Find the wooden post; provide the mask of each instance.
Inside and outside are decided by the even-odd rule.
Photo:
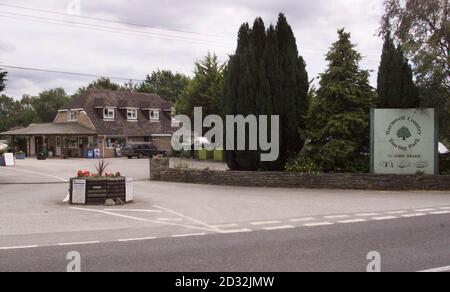
[[[15,136],[12,136],[12,153],[15,154]]]

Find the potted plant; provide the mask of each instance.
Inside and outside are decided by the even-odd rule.
[[[109,164],[105,161],[101,159],[95,167],[96,172],[94,173],[84,170],[78,170],[77,177],[70,179],[70,200],[71,204],[104,204],[109,206],[120,205],[133,201],[132,186],[132,180],[122,176],[120,172],[112,173],[105,172]]]
[[[26,156],[25,152],[21,151],[20,151],[16,153],[15,156],[16,160],[23,160],[27,157]]]

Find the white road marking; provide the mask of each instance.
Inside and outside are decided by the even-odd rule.
[[[248,229],[238,229],[234,230],[224,230],[219,233],[226,234],[239,233],[243,233],[252,232],[252,230]]]
[[[386,214],[394,215],[403,214],[407,213],[407,211],[392,211],[390,212],[386,212]]]
[[[428,212],[435,211],[437,210],[433,208],[430,208],[426,209],[419,209],[413,211],[415,212]]]
[[[237,224],[225,224],[223,225],[215,225],[213,226],[220,229],[225,228],[232,228],[240,226]]]
[[[356,214],[356,216],[365,217],[371,217],[381,215],[378,213],[359,213],[361,214]]]
[[[13,176],[18,176],[15,174],[10,174],[4,173],[0,173],[0,176],[6,177]]]
[[[351,216],[347,215],[333,215],[329,216],[325,216],[324,218],[329,219],[339,219],[348,218]]]
[[[188,228],[193,229],[212,231],[210,230],[212,229],[195,226],[180,224],[176,223],[159,221],[155,220],[148,219],[136,217],[113,213],[111,212],[93,209],[70,207],[69,209],[84,211],[89,212],[95,212],[104,214],[132,220],[143,222],[149,222],[159,224],[175,226]]]
[[[428,270],[420,271],[422,273],[436,273],[449,272],[450,270],[450,266],[445,266],[447,267],[442,267]]]
[[[268,227],[264,228],[264,230],[269,231],[281,230],[288,229],[293,229],[297,227],[290,225],[286,225],[284,226],[278,226]]]
[[[184,220],[181,218],[157,218],[158,221],[167,221],[180,222]]]
[[[0,247],[0,250],[11,250],[24,249],[28,249],[40,247],[37,245],[30,245],[28,246],[18,246],[4,247]]]
[[[138,238],[124,239],[119,239],[118,242],[127,242],[140,241],[144,241],[157,239],[157,237],[146,237],[142,238]]]
[[[162,211],[160,210],[153,210],[129,209],[104,209],[104,211],[124,212],[133,212],[150,213],[162,213]]]
[[[384,217],[375,217],[371,219],[378,221],[389,220],[396,219],[399,217],[391,216],[386,216]]]
[[[367,220],[365,219],[353,219],[351,220],[339,221],[339,223],[344,224],[356,223],[367,222]]]
[[[200,236],[204,236],[207,234],[205,233],[195,233],[191,234],[185,234],[173,235],[170,237],[176,238],[189,237]]]
[[[308,218],[301,218],[291,219],[288,221],[293,222],[302,222],[313,221],[317,219],[310,217]]]
[[[445,210],[450,210],[450,207],[441,207],[438,209]]]
[[[50,177],[58,180],[64,182],[69,182],[68,180],[57,176],[55,176],[48,174],[35,171],[28,170],[24,170],[13,168],[4,168],[7,170],[16,171],[26,173],[36,174],[38,175]]]
[[[87,242],[80,242],[64,243],[59,243],[58,246],[66,246],[83,245],[98,244],[101,242],[99,241],[91,241]]]
[[[448,211],[442,211],[430,212],[430,214],[435,215],[437,215],[450,214],[450,210]]]
[[[426,214],[422,213],[415,213],[413,214],[405,214],[401,216],[407,218],[417,217],[426,216]]]
[[[204,226],[208,228],[209,230],[210,231],[219,232],[221,231],[217,228],[197,219],[190,217],[173,210],[163,207],[155,205],[154,207],[158,209],[160,209],[176,215],[186,219]],[[204,227],[203,229],[205,229]]]
[[[283,223],[280,221],[261,221],[257,222],[253,222],[249,224],[256,226],[267,225],[271,225]]]
[[[334,225],[334,223],[328,222],[317,222],[319,223],[314,223],[304,224],[305,227],[312,227],[323,226]]]

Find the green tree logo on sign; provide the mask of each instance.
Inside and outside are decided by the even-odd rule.
[[[403,139],[403,141],[406,141],[406,139],[410,138],[412,135],[410,131],[407,127],[402,127],[397,133],[398,138]]]

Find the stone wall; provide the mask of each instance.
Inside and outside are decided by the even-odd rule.
[[[88,115],[83,111],[76,111],[77,113],[77,120],[76,122],[90,129],[95,130],[97,130],[96,129]],[[54,123],[68,123],[68,111],[61,111],[60,113],[59,111],[54,121]]]
[[[219,171],[184,169],[175,169],[169,168],[169,159],[150,159],[150,180],[183,183],[235,186],[258,187],[291,188],[332,189],[380,190],[404,190],[450,191],[450,176],[425,176],[403,175],[384,175],[362,174],[330,174],[306,175],[295,173],[273,172],[249,172],[227,171]]]

